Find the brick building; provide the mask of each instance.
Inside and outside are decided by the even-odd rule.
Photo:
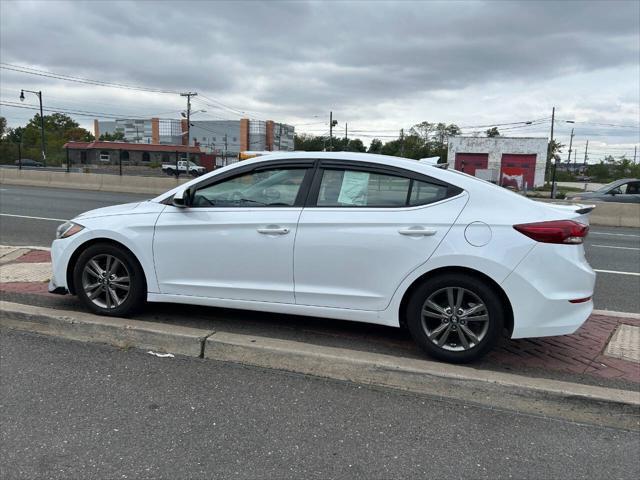
[[[548,143],[547,138],[531,137],[469,137],[458,136],[448,138],[448,157],[450,165],[457,170],[473,175],[503,186],[508,186],[521,190],[527,190],[544,184],[545,171]]]

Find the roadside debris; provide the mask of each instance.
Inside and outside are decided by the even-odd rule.
[[[174,355],[170,353],[161,353],[150,351],[147,352],[147,353],[155,356],[161,358],[174,358]]]

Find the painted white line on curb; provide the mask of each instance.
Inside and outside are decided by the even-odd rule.
[[[640,248],[632,247],[626,247],[616,246],[604,245],[594,244],[590,246],[592,247],[607,248],[616,249],[631,250],[640,251]]]
[[[640,276],[640,273],[636,272],[632,272],[616,271],[608,270],[594,269],[595,272],[601,273],[616,274],[623,275],[636,276]]]
[[[30,216],[20,215],[10,214],[0,213],[0,216],[3,216],[15,218],[20,218],[36,220],[48,221],[65,222],[68,220],[66,219],[51,218],[45,217]]]
[[[0,249],[4,248],[23,249],[40,250],[47,251],[51,251],[51,247],[33,246],[13,245],[0,245]]]

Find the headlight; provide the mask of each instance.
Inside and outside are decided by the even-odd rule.
[[[69,221],[60,225],[57,229],[56,234],[56,238],[59,239],[67,238],[74,235],[84,229],[83,226],[70,221]]]

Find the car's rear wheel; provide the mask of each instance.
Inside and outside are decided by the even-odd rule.
[[[492,287],[479,277],[462,275],[456,273],[443,275],[427,280],[414,291],[407,305],[407,325],[416,343],[431,356],[448,362],[465,363],[478,359],[488,352],[495,344],[501,335],[504,323],[504,309],[499,296]]]
[[[139,264],[130,252],[111,244],[97,244],[91,246],[81,253],[74,268],[74,284],[76,288],[77,295],[90,310],[100,315],[121,316],[127,315],[135,311],[143,303],[146,292],[146,285],[143,272]]]
[[[169,176],[174,176],[175,172],[172,168],[167,168],[165,171],[165,173]]]

